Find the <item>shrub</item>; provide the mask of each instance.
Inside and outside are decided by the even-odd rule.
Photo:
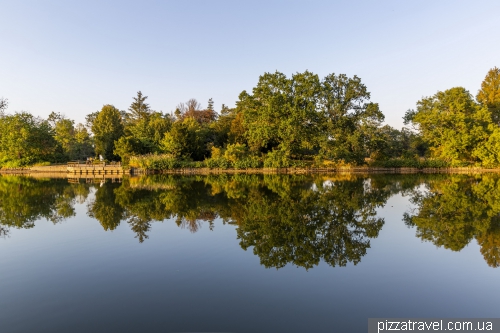
[[[179,160],[168,154],[164,154],[158,155],[149,154],[147,155],[132,156],[130,159],[129,164],[131,167],[135,167],[144,169],[149,170],[168,170],[173,169],[180,168],[182,165]]]
[[[212,158],[205,160],[205,163],[207,167],[212,168],[217,168],[226,169],[230,167],[230,162],[226,159],[223,157],[220,157],[216,158]]]
[[[285,168],[290,166],[290,156],[289,151],[283,148],[278,148],[280,149],[275,149],[267,153],[267,155],[264,160],[264,167],[267,168]]]
[[[437,159],[425,159],[403,158],[395,158],[391,159],[374,161],[369,165],[375,167],[394,168],[439,168],[450,167],[451,165],[449,162]]]
[[[239,160],[238,160],[232,163],[233,167],[236,169],[258,168],[262,166],[262,162],[261,161],[258,157],[254,156],[250,156]]]

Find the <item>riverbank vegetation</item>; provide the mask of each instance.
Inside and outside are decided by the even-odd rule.
[[[322,79],[310,72],[298,73],[288,77],[279,72],[262,74],[251,92],[243,91],[239,96],[234,109],[223,105],[217,113],[211,98],[204,109],[195,99],[180,104],[170,115],[150,108],[146,97],[139,91],[127,111],[120,110],[110,104],[103,106],[101,110],[88,114],[85,124],[78,124],[59,113],[52,113],[46,120],[26,112],[6,113],[8,104],[6,99],[0,99],[0,167],[14,167],[45,163],[63,162],[101,155],[108,160],[119,160],[133,167],[154,170],[204,167],[226,169],[309,167],[346,167],[367,165],[381,167],[477,167],[494,168],[500,166],[500,69],[495,67],[488,72],[476,97],[462,87],[455,87],[418,100],[415,108],[404,113],[405,128],[397,129],[383,124],[384,116],[377,103],[371,101],[371,95],[359,77],[331,74]]]

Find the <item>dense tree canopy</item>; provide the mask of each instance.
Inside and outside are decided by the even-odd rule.
[[[477,101],[488,108],[491,113],[491,116],[495,124],[500,125],[500,68],[495,67],[489,71],[481,85],[481,89],[479,91],[477,95]]]
[[[0,162],[5,165],[14,166],[20,166],[34,163],[40,161],[54,161],[57,145],[52,128],[47,121],[25,112],[21,112],[13,115],[5,115],[0,120]]]
[[[448,161],[455,165],[459,165],[463,162],[475,161],[478,156],[476,150],[480,144],[488,140],[491,121],[491,115],[486,108],[477,104],[470,93],[463,88],[457,87],[442,92],[438,92],[434,96],[422,99],[417,104],[417,111],[411,110],[406,113],[405,120],[417,125],[423,140],[429,144],[432,156]]]
[[[86,125],[78,124],[58,113],[53,113],[45,120],[23,112],[12,115],[5,114],[7,99],[0,99],[0,122],[2,146],[0,150],[0,166],[12,166],[80,159],[99,154],[108,160],[120,160],[135,167],[166,166],[173,168],[183,166],[236,169],[262,167],[273,168],[304,167],[332,168],[357,166],[418,167],[480,166],[489,168],[500,167],[500,70],[496,67],[488,72],[475,99],[465,88],[457,87],[438,92],[417,102],[415,110],[409,110],[404,117],[406,127],[399,129],[383,124],[384,116],[377,103],[371,101],[371,93],[359,77],[331,73],[322,78],[308,71],[287,76],[279,72],[262,74],[252,91],[241,91],[234,109],[222,104],[221,110],[216,110],[214,101],[210,98],[205,108],[194,98],[179,104],[172,115],[153,110],[147,102],[147,97],[139,90],[126,111],[121,111],[109,104],[85,117]]]
[[[114,151],[115,145],[115,141],[120,139],[124,133],[124,127],[120,111],[112,105],[103,105],[103,107],[97,115],[92,123],[92,132],[94,133],[95,149],[96,154],[100,154],[105,158],[111,160],[115,158]]]

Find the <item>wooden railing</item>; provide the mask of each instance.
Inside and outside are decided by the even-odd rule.
[[[67,166],[69,167],[86,166],[117,166],[117,167],[121,166],[121,162],[116,162],[114,161],[110,162],[106,162],[97,160],[91,161],[81,161],[77,160],[79,161],[71,161],[67,162]]]

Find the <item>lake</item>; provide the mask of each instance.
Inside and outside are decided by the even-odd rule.
[[[498,317],[500,304],[500,176],[495,174],[466,175],[462,174],[359,175],[355,174],[305,175],[223,175],[202,176],[155,175],[104,180],[32,178],[21,176],[0,176],[0,332],[367,332],[367,318],[376,317]]]

